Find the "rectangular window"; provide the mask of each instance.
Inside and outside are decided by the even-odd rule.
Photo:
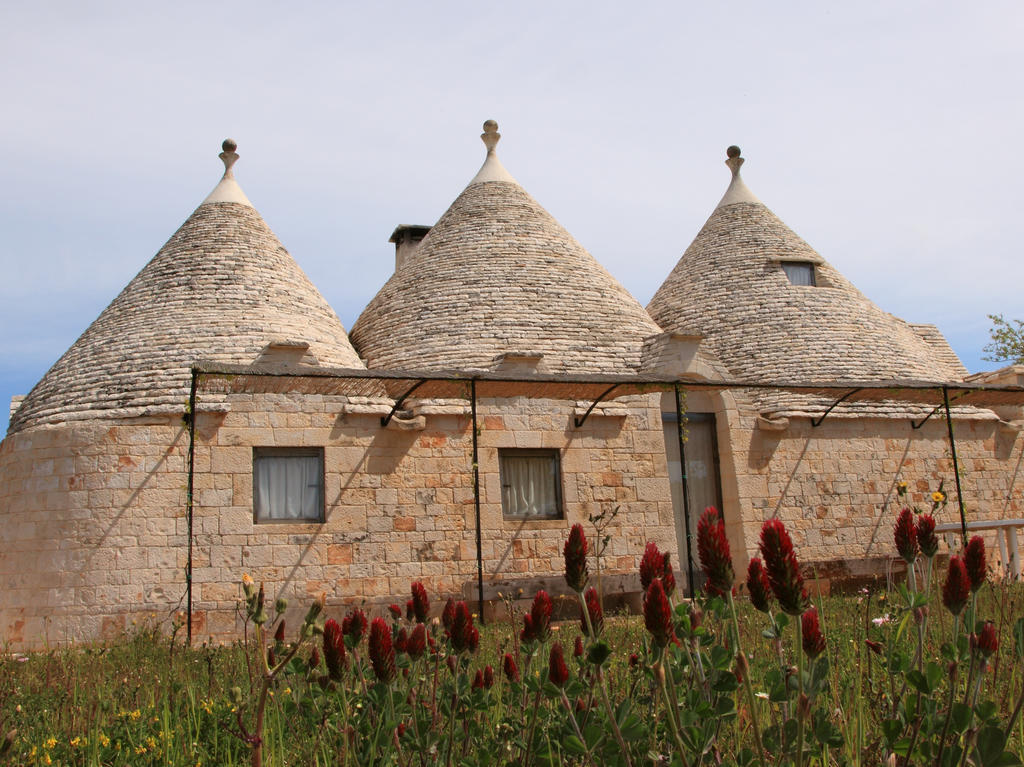
[[[553,519],[562,517],[562,507],[559,452],[552,449],[499,449],[499,462],[503,513],[506,518],[529,519]]]
[[[322,448],[253,448],[254,521],[258,523],[287,521],[320,522],[324,521],[324,461]]]
[[[781,266],[792,284],[800,286],[816,286],[814,266],[811,262],[793,262],[782,262]]]

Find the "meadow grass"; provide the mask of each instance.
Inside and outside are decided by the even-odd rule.
[[[5,759],[12,765],[249,765],[251,748],[240,735],[237,717],[238,689],[248,698],[259,681],[250,679],[244,645],[186,647],[153,628],[144,628],[104,644],[31,653],[4,653],[0,662],[0,733],[14,732]],[[829,709],[847,744],[834,763],[878,764],[883,760],[881,723],[906,695],[886,672],[885,657],[869,651],[864,640],[893,642],[892,593],[883,591],[817,599],[830,664]],[[267,710],[263,763],[282,765],[339,764],[340,711],[310,704],[300,677],[283,677],[275,683]],[[1024,686],[1024,672],[1014,653],[1013,622],[1024,613],[1024,586],[989,584],[979,594],[978,615],[994,619],[1001,645],[983,682],[987,697],[998,705],[1001,718],[1007,719]],[[632,653],[643,655],[646,638],[642,618],[635,616],[608,617],[604,635],[613,652],[605,670],[613,703],[630,698],[638,710],[654,717],[656,705],[649,680],[628,662]],[[502,742],[523,712],[512,710],[507,695],[498,694],[473,714],[479,726],[460,760],[469,763],[501,763]],[[737,601],[743,644],[751,658],[751,678],[759,695],[758,683],[779,661],[771,644],[760,635],[768,621],[742,598]],[[470,662],[471,669],[492,665],[500,673],[502,652],[511,650],[519,626],[500,621],[481,628],[480,648]],[[932,598],[926,657],[938,657],[940,640],[949,634],[951,618]],[[725,752],[748,724],[742,714],[719,729],[719,748]],[[558,623],[552,637],[570,649],[580,631],[578,621]],[[1010,735],[1008,750],[1020,754],[1024,738],[1020,723]],[[542,657],[530,671],[536,674],[547,669]],[[565,763],[579,762],[570,754],[558,754]]]

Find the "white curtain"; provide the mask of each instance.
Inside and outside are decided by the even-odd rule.
[[[320,520],[322,511],[321,491],[322,487],[321,458],[315,455],[284,456],[280,455],[258,455],[255,464],[255,508],[257,521],[289,519]]]
[[[800,262],[783,262],[782,267],[785,273],[793,285],[804,286],[815,286],[814,273],[814,268],[812,264]]]
[[[531,456],[503,455],[501,459],[503,502],[506,515],[518,517],[557,517],[559,514],[556,485],[556,462],[553,456]]]

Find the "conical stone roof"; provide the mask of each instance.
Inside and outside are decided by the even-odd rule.
[[[502,354],[519,354],[541,358],[537,370],[550,373],[589,372],[628,374],[639,369],[643,338],[661,333],[638,302],[504,170],[493,149],[498,139],[497,124],[489,120],[484,126],[488,155],[482,168],[410,256],[381,289],[352,327],[351,341],[370,368],[433,370],[493,369]]]
[[[127,417],[181,409],[187,404],[191,366],[197,360],[242,364],[260,363],[274,347],[286,349],[284,359],[298,364],[363,369],[339,319],[248,200],[233,177],[231,166],[238,157],[230,140],[224,142],[225,175],[215,189],[32,390],[11,420],[11,433],[37,424],[106,417]]]
[[[741,179],[739,149],[731,146],[728,161],[734,177],[723,199],[648,305],[648,312],[666,331],[700,333],[711,350],[736,378],[749,381],[808,382],[908,379],[939,381],[960,379],[967,373],[943,338],[933,326],[913,326],[877,307],[758,199]],[[783,269],[783,263],[812,264],[816,285],[793,285]],[[798,395],[756,395],[775,410],[807,401]]]

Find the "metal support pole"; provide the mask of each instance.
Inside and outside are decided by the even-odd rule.
[[[690,599],[694,598],[695,592],[691,539],[690,516],[687,473],[685,459],[685,441],[683,429],[683,415],[680,390],[678,383],[674,387],[679,455],[681,473],[687,562],[688,574],[688,587]]]
[[[478,613],[481,624],[485,624],[484,615],[482,544],[478,448],[477,402],[476,391],[476,381],[474,378],[471,382],[472,445],[472,457],[473,483],[476,529],[477,578],[478,582]]]
[[[191,371],[191,378],[187,421],[189,433],[187,491],[186,499],[187,510],[187,527],[188,541],[186,575],[187,599],[187,641],[190,647],[192,643],[193,590],[192,582],[193,558],[194,483],[195,447],[196,397],[199,372],[194,366]]]
[[[948,388],[943,386],[942,390],[948,430],[948,435],[954,471],[955,483],[957,492],[963,542],[964,547],[967,543],[967,526],[959,472],[959,468],[954,436],[953,425],[950,412]]]

